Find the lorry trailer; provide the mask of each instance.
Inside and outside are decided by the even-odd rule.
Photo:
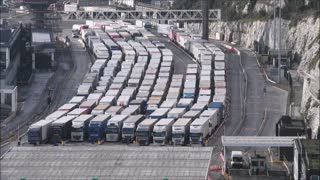
[[[71,141],[75,141],[80,142],[86,140],[88,136],[88,127],[90,120],[94,118],[94,115],[90,115],[88,114],[86,115],[81,115],[76,118],[72,121],[71,137]]]
[[[128,115],[115,115],[108,121],[106,129],[106,141],[115,142],[119,141],[121,139],[123,123],[128,117]]]
[[[38,144],[44,143],[48,141],[49,133],[50,128],[52,123],[54,120],[41,120],[37,122],[32,124],[29,128],[27,134],[28,138],[28,142],[31,144],[37,145]]]
[[[89,133],[89,140],[90,142],[94,142],[101,141],[105,139],[105,132],[108,120],[111,118],[111,115],[98,115],[95,117],[90,121],[88,129]]]
[[[73,116],[64,116],[59,119],[55,121],[51,124],[51,142],[55,144],[56,143],[70,139],[71,129],[72,124],[72,120],[76,118]]]
[[[140,123],[138,124],[136,132],[136,141],[140,146],[143,145],[149,145],[152,141],[152,134],[155,123],[156,123],[159,121],[155,119],[145,119]]]
[[[139,123],[140,123],[146,118],[142,115],[134,115],[130,116],[124,121],[122,129],[122,142],[131,143],[135,139],[136,129]]]
[[[164,119],[160,119],[154,126],[153,131],[153,140],[154,144],[164,145],[169,143],[171,141],[172,135],[172,126],[174,122],[175,122],[173,118],[162,118]]]
[[[180,118],[173,124],[172,129],[172,141],[174,145],[184,145],[189,144],[190,126],[191,122],[192,124],[192,119],[190,118]]]
[[[209,135],[210,134],[209,129],[209,119],[207,118],[197,118],[191,123],[190,128],[190,144],[200,144],[204,145],[205,141]]]

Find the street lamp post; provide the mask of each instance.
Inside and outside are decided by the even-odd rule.
[[[279,0],[279,32],[278,47],[278,80],[279,84],[281,80],[281,66],[280,68],[281,62],[281,0]]]

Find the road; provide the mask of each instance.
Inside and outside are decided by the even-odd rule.
[[[76,93],[77,88],[82,81],[89,68],[90,58],[87,52],[80,45],[76,39],[71,39],[71,49],[63,48],[58,48],[56,52],[56,56],[57,70],[54,72],[36,72],[32,84],[25,88],[24,87],[23,95],[25,99],[23,107],[23,111],[19,112],[15,118],[4,126],[1,127],[1,137],[5,138],[12,134],[18,135],[17,129],[19,129],[19,134],[22,134],[27,131],[29,125],[33,122],[43,118],[71,99]],[[61,34],[62,36],[71,35],[70,25],[62,23],[63,29],[70,29],[68,30],[64,30]],[[52,94],[52,103],[49,108],[46,101],[48,93],[49,95],[48,88],[52,89],[51,96]],[[1,146],[1,155],[9,148]]]
[[[271,85],[267,83],[262,74],[259,67],[255,56],[252,52],[245,49],[240,49],[241,51],[243,66],[247,74],[248,82],[246,110],[246,118],[244,122],[243,127],[238,135],[244,136],[261,135],[275,135],[275,125],[278,120],[281,116],[285,114],[286,110],[287,96],[287,92]],[[265,109],[267,112],[267,119],[263,122]],[[263,90],[264,86],[267,89],[265,94]],[[262,132],[258,132],[260,128]]]

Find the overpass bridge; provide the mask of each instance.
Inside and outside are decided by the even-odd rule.
[[[67,12],[60,12],[64,20],[70,20],[68,21],[77,20],[123,20],[127,21],[144,20],[163,20],[196,21],[202,21],[203,17],[203,13],[202,10],[138,10],[140,11],[134,10],[128,10],[106,11],[83,11],[79,11]],[[210,9],[208,13],[208,21],[221,21],[221,9]]]

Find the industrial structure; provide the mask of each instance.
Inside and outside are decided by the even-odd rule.
[[[169,20],[184,21],[201,21],[203,17],[203,13],[202,10],[161,10],[157,11],[151,10],[142,11],[128,10],[106,11],[105,12],[101,11],[83,11],[79,10],[79,11],[70,12],[66,12],[63,18],[65,20],[123,20],[127,21],[144,20],[151,20],[155,19],[160,20],[166,20],[171,19]],[[208,15],[208,20],[213,21],[219,21],[221,17],[221,11],[218,9],[210,9]]]

